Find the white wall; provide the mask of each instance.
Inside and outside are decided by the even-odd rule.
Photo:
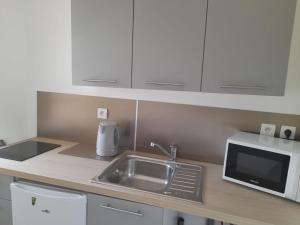
[[[31,83],[28,76],[26,64],[26,47],[25,16],[24,0],[0,0],[0,69],[0,139],[4,139],[8,142],[14,142],[29,137],[29,109],[28,105],[29,97],[29,92]]]
[[[199,93],[182,92],[142,90],[116,89],[72,86],[71,63],[71,41],[70,0],[30,0],[28,6],[29,10],[31,30],[30,35],[31,44],[30,49],[32,50],[31,59],[34,64],[34,68],[31,73],[35,76],[36,86],[37,90],[68,93],[73,93],[86,95],[105,96],[111,97],[148,100],[198,105],[211,106],[271,112],[276,112],[300,115],[300,103],[299,99],[300,93],[300,12],[300,3],[298,3],[297,15],[291,53],[286,94],[284,97],[273,97],[251,96]]]

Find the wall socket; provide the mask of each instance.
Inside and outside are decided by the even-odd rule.
[[[108,109],[106,108],[98,108],[97,111],[97,118],[102,119],[107,119],[108,117]]]
[[[275,135],[276,125],[272,124],[261,124],[261,128],[260,133],[262,135],[272,136],[273,137]]]
[[[296,127],[288,126],[281,126],[280,134],[280,138],[282,138],[286,139],[293,140],[295,139],[296,131]],[[288,134],[289,136],[289,137],[287,136]]]

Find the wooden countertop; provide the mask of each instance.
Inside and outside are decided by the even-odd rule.
[[[56,149],[22,162],[0,159],[0,174],[7,175],[77,190],[104,195],[171,209],[191,214],[223,221],[238,225],[300,225],[300,204],[231,183],[222,180],[222,166],[214,164],[194,162],[189,160],[179,160],[179,161],[203,165],[205,168],[203,190],[203,205],[200,204],[176,199],[166,196],[159,196],[155,194],[108,185],[96,184],[89,182],[92,178],[102,172],[109,164],[108,162],[59,154],[58,153],[76,145],[77,143],[41,138],[34,138],[34,140],[60,144],[62,147]],[[143,152],[138,154],[146,155]]]

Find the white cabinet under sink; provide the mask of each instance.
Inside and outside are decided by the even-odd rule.
[[[123,200],[90,194],[88,196],[88,204],[87,225],[163,225],[163,209],[161,208],[138,203]]]
[[[175,225],[179,224],[190,225],[206,225],[209,221],[205,218],[204,218],[174,211],[144,204],[133,202],[108,197],[90,194],[88,196],[88,204],[87,225]]]

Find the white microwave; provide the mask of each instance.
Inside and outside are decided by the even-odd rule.
[[[272,194],[295,201],[300,202],[300,142],[293,141],[276,138],[263,135],[259,135],[250,133],[241,132],[227,139],[223,173],[223,179],[243,185],[252,188]]]

